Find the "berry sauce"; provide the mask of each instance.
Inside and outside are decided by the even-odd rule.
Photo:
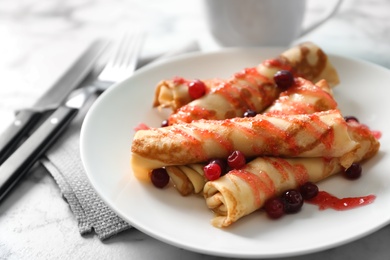
[[[383,134],[379,131],[373,130],[371,132],[376,139],[380,139],[382,135]]]
[[[136,132],[140,130],[146,130],[150,129],[150,127],[143,123],[139,123],[135,128],[134,126],[134,129]]]
[[[338,198],[324,191],[319,191],[319,193],[315,197],[311,199],[306,201],[307,202],[318,206],[320,210],[324,210],[329,208],[340,211],[352,209],[361,206],[367,205],[372,203],[376,199],[376,195],[371,195],[360,197],[358,197]]]

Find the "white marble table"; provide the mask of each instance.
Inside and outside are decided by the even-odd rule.
[[[215,50],[219,48],[208,35],[203,19],[201,2],[196,0],[181,1],[177,0],[110,1],[106,0],[27,0],[23,1],[1,0],[0,5],[0,68],[1,83],[0,90],[0,131],[2,131],[13,118],[13,111],[21,107],[30,105],[54,82],[77,57],[90,41],[98,36],[104,36],[135,24],[142,25],[149,31],[142,55],[146,56],[158,54],[194,39],[198,41],[203,51]],[[207,256],[170,246],[133,229],[124,232],[102,243],[95,235],[80,236],[75,219],[52,177],[39,166],[28,174],[25,179],[0,206],[0,259],[198,259],[221,259],[213,256]],[[365,59],[390,68],[390,21],[388,13],[390,9],[390,2],[386,0],[346,0],[338,14],[327,23],[309,35],[305,39],[314,41],[329,52]],[[321,252],[289,258],[292,259],[386,259],[390,254],[388,239],[390,235],[390,225],[368,236],[341,246]],[[308,20],[315,19],[325,5],[312,0],[308,6]]]

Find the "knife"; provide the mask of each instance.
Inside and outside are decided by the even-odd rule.
[[[82,88],[74,90],[69,96],[65,106],[61,106],[37,129],[35,131],[0,167],[0,202],[29,169],[45,154],[47,150],[58,137],[66,128],[78,112],[87,99],[88,95],[80,95],[80,92],[94,93],[97,89],[92,85],[85,84]],[[180,54],[199,50],[198,44],[190,43],[177,50],[169,52],[154,60],[148,63],[153,63]],[[131,69],[128,73],[134,72],[137,61]]]
[[[112,55],[112,59],[107,64],[91,85],[85,85],[72,91],[68,96],[66,101],[57,108],[27,139],[17,150],[8,157],[0,167],[0,203],[15,185],[34,164],[45,154],[48,149],[67,127],[88,99],[93,94],[101,91],[103,85],[109,86],[122,79],[125,75],[129,76],[136,70],[136,64],[141,48],[141,38],[136,34],[130,38],[124,34],[124,39],[132,41],[130,45],[125,42],[119,44],[117,52]]]
[[[58,107],[74,88],[76,88],[92,69],[98,58],[107,44],[104,40],[97,40],[90,45],[87,49],[62,77],[39,98],[31,108],[23,109],[17,113],[14,120],[0,136],[0,165],[6,160],[33,128],[35,128],[45,111]]]

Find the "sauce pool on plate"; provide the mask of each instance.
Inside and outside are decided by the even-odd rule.
[[[327,192],[323,191],[319,191],[318,195],[315,197],[309,200],[307,200],[308,203],[313,204],[318,206],[320,210],[324,210],[329,208],[340,211],[343,210],[347,210],[366,205],[371,204],[376,199],[376,195],[371,195],[359,197],[355,197],[339,198]]]

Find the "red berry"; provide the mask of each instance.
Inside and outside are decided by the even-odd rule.
[[[253,117],[257,115],[256,111],[250,110],[246,110],[248,111],[244,112],[243,116],[246,117]]]
[[[169,120],[163,120],[161,123],[161,127],[164,127],[169,126]]]
[[[154,186],[158,188],[163,188],[168,184],[170,179],[168,174],[166,170],[163,168],[160,168],[152,170],[151,175],[151,180]]]
[[[216,163],[210,163],[203,167],[205,176],[208,180],[212,181],[218,179],[221,175],[221,167]]]
[[[197,99],[201,97],[205,94],[206,90],[206,86],[205,83],[199,80],[194,80],[188,83],[188,88],[189,94],[192,99]]]
[[[304,200],[309,200],[317,196],[319,190],[317,185],[311,182],[308,182],[306,183],[300,187],[300,192]]]
[[[221,169],[221,176],[226,174],[227,172],[227,165],[226,161],[225,161],[221,159],[214,159],[210,161],[209,164],[214,163],[219,165]]]
[[[237,150],[230,154],[227,160],[229,167],[233,169],[237,169],[241,168],[246,164],[246,160],[244,154],[241,152]]]
[[[277,219],[281,217],[285,214],[284,208],[284,204],[281,198],[277,197],[267,200],[264,206],[264,209],[269,217],[273,219]]]
[[[301,208],[303,204],[303,198],[299,191],[292,189],[293,190],[289,190],[283,193],[281,197],[284,203],[285,214],[286,213],[294,213],[298,212]]]
[[[354,116],[345,116],[344,118],[346,122],[353,121],[357,121],[355,122],[359,123],[359,120]]]
[[[273,78],[278,88],[282,89],[280,90],[285,90],[292,86],[294,83],[294,79],[293,75],[290,71],[286,70],[280,70],[275,73]]]
[[[362,170],[362,169],[361,165],[357,163],[353,163],[349,168],[344,171],[344,176],[348,179],[353,180],[357,179],[361,176]]]

